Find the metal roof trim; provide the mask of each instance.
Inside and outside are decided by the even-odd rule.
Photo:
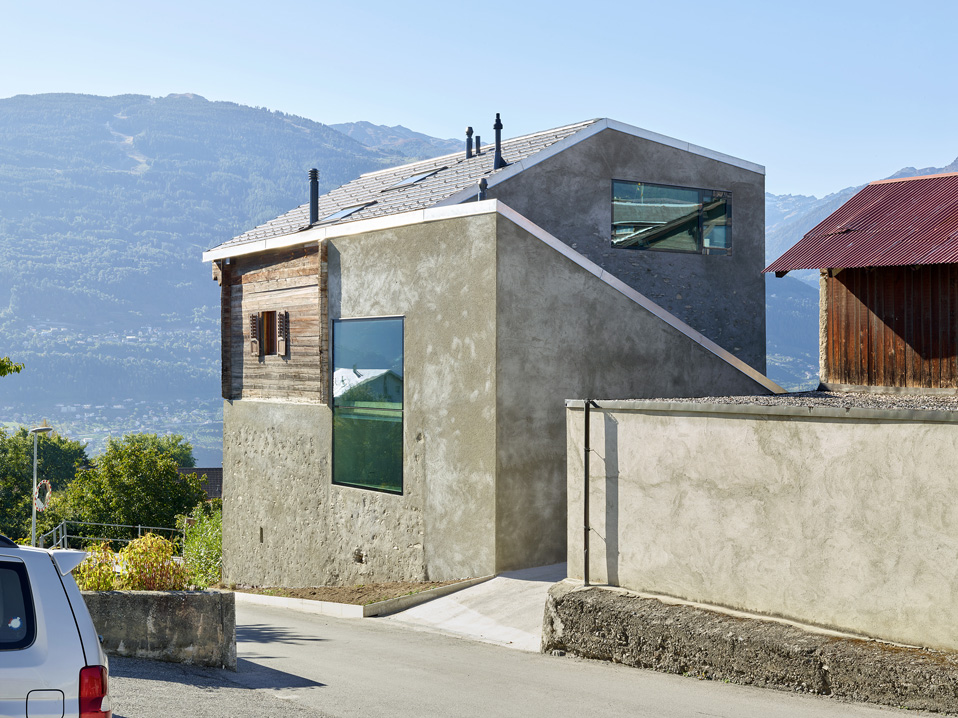
[[[765,166],[684,141],[614,120],[607,119],[608,128],[679,149],[708,158],[717,160],[724,163],[764,175],[766,175]]]
[[[496,199],[444,207],[433,207],[377,217],[324,227],[314,227],[291,234],[212,249],[203,253],[202,258],[204,262],[253,254],[274,249],[304,245],[338,237],[342,237],[459,217],[492,213],[496,211]]]
[[[898,183],[925,179],[958,176],[958,172],[954,172],[952,173],[946,173],[908,177],[886,179],[869,182],[868,185],[878,185]]]

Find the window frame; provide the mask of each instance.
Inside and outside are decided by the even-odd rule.
[[[290,343],[290,335],[289,312],[285,310],[263,310],[250,313],[248,318],[250,337],[250,353],[262,362],[268,357],[288,358]]]
[[[23,604],[24,615],[23,620],[27,622],[30,629],[22,639],[14,642],[0,642],[0,652],[24,650],[33,645],[37,636],[37,624],[31,584],[25,563],[19,559],[6,556],[0,558],[0,569],[11,570],[18,575]],[[3,606],[0,606],[0,619],[6,620],[7,616],[3,614]]]
[[[404,452],[405,428],[405,315],[382,315],[379,316],[345,317],[330,320],[329,383],[329,404],[332,416],[330,449],[331,459],[330,477],[332,485],[400,496],[405,492]],[[336,326],[347,323],[372,322],[370,321],[398,321],[401,327],[400,334],[403,382],[401,408],[397,409],[378,408],[374,410],[360,407],[342,406],[337,407],[337,401],[335,393],[336,355],[337,347]],[[372,411],[393,413],[399,417],[399,483],[398,488],[377,487],[354,481],[337,480],[336,420],[338,412],[342,416],[355,416],[372,415]]]
[[[691,255],[730,256],[732,252],[732,217],[733,193],[729,190],[724,190],[633,180],[625,180],[612,178],[611,183],[611,230],[610,245],[612,249],[661,252]],[[688,250],[651,246],[645,247],[636,245],[626,246],[615,244],[616,219],[615,215],[616,183],[694,192],[698,193],[697,227],[695,240],[697,248]],[[705,244],[705,217],[707,209],[705,195],[712,195],[710,202],[714,202],[716,197],[724,199],[725,207],[725,244],[724,248],[710,247]]]

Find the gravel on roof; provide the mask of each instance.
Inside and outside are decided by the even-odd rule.
[[[658,399],[653,401],[726,404],[746,404],[766,406],[785,406],[847,408],[894,410],[958,411],[958,395],[938,394],[915,394],[893,393],[889,394],[824,391],[808,391],[774,395],[738,396],[720,396],[674,399]]]

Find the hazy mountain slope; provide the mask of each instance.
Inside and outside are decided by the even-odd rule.
[[[788,275],[782,278],[766,275],[766,314],[767,322],[766,335],[767,357],[766,375],[774,381],[788,390],[808,390],[817,388],[819,381],[819,293],[817,289]]]
[[[400,125],[392,127],[377,125],[364,121],[334,124],[328,126],[369,147],[403,155],[411,161],[439,156],[465,150],[465,136],[460,140],[435,138],[411,130]]]
[[[0,383],[0,421],[33,421],[42,416],[68,415],[74,425],[87,427],[109,414],[103,421],[167,411],[171,402],[190,412],[198,405],[217,407],[219,400],[219,291],[200,252],[308,200],[307,168],[320,168],[321,191],[326,191],[362,173],[405,162],[405,157],[365,146],[324,125],[299,117],[186,95],[153,98],[136,95],[105,97],[64,95],[21,96],[0,100],[0,353],[26,363],[25,371]],[[104,432],[85,428],[82,435],[97,437]]]

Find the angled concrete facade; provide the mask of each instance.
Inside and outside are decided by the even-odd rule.
[[[227,399],[224,416],[224,555],[224,580],[257,585],[310,585],[395,580],[446,580],[562,561],[566,551],[565,397],[572,396],[691,396],[714,392],[767,393],[777,388],[754,370],[499,201],[492,200],[345,226],[322,237],[328,259],[328,309],[330,318],[404,317],[403,492],[397,495],[331,484],[332,412],[321,396],[297,400]]]
[[[488,197],[497,198],[721,346],[764,374],[766,353],[764,268],[764,170],[761,166],[645,133],[636,135],[633,128],[608,121],[610,126],[587,137],[563,149],[512,175],[506,175],[489,189]],[[731,251],[727,256],[615,248],[611,245],[612,209],[612,179],[732,192]]]

